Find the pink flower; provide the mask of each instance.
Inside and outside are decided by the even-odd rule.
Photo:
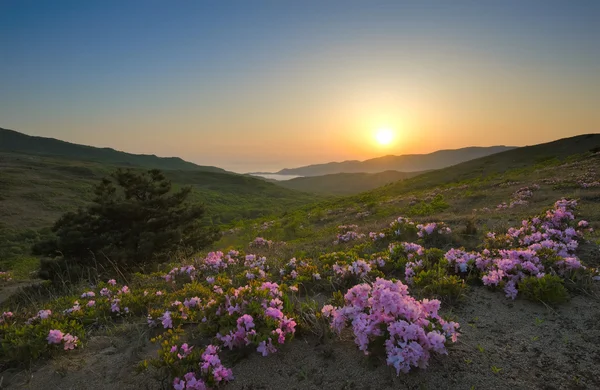
[[[167,312],[166,310],[161,318],[163,327],[166,329],[167,328],[172,328],[173,326],[172,320],[171,317],[171,312],[167,310]]]
[[[63,338],[63,333],[59,330],[50,330],[48,335],[47,338],[49,344],[60,344]]]
[[[72,335],[68,333],[63,337],[64,345],[64,350],[72,350],[76,347],[78,342],[78,338],[76,336],[72,336]]]
[[[116,284],[116,280],[114,279],[110,279],[107,283],[113,286],[117,285]]]
[[[174,390],[185,390],[186,386],[186,382],[177,377],[174,379],[173,386]]]
[[[88,291],[90,292],[86,292],[81,295],[81,298],[88,298],[95,297],[95,293],[92,291]]]
[[[260,342],[258,347],[257,348],[257,352],[258,352],[262,354],[262,356],[267,356],[272,353],[274,353],[278,350],[273,346],[271,339],[268,339],[268,343],[264,341]]]
[[[90,300],[89,302],[88,300],[87,306],[89,307],[93,307],[95,305],[95,301],[94,300]]]
[[[265,311],[265,315],[274,319],[282,319],[284,315],[280,310],[276,308],[268,307]]]
[[[330,318],[333,314],[335,310],[335,308],[331,305],[324,305],[322,309],[322,313],[325,318]]]

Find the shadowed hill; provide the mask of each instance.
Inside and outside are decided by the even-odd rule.
[[[104,163],[51,156],[0,152],[0,260],[27,254],[31,245],[49,233],[48,229],[63,213],[75,210],[91,201],[93,197],[93,186],[118,167]],[[173,182],[175,189],[182,186],[191,186],[195,189],[190,197],[191,201],[204,203],[207,209],[206,222],[214,224],[228,223],[248,218],[257,218],[304,205],[319,199],[318,196],[287,189],[259,179],[235,174],[197,170],[173,170],[163,169],[164,175]],[[148,167],[131,167],[137,170],[146,170]]]
[[[491,147],[470,147],[453,150],[442,150],[427,154],[418,154],[395,156],[391,155],[362,161],[331,162],[331,163],[311,165],[297,168],[280,170],[277,174],[306,176],[317,176],[338,173],[376,173],[391,170],[402,172],[414,172],[431,170],[443,168],[474,159],[513,149],[515,147],[499,146]]]
[[[277,185],[287,188],[312,193],[328,195],[349,195],[364,192],[394,182],[416,176],[422,172],[408,172],[386,171],[378,173],[343,173],[318,176],[301,177],[289,180],[281,181],[274,181]]]
[[[158,157],[154,155],[141,155],[128,153],[109,148],[101,148],[71,143],[55,139],[28,135],[11,130],[0,128],[0,152],[8,152],[48,156],[57,156],[79,160],[94,161],[101,163],[122,166],[134,166],[155,169],[200,170],[214,172],[227,172],[220,168],[209,166],[200,166],[177,157]]]
[[[487,177],[503,173],[510,170],[530,168],[540,165],[546,165],[563,160],[567,157],[593,151],[599,151],[600,145],[600,134],[586,134],[531,146],[522,147],[488,156],[465,162],[446,168],[426,173],[402,182],[395,183],[386,187],[384,192],[393,193],[399,190],[420,188],[443,185],[448,183]]]

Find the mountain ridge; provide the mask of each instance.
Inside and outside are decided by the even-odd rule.
[[[0,127],[0,152],[16,153],[43,156],[52,156],[104,163],[123,166],[136,166],[150,169],[193,170],[212,172],[231,173],[221,168],[210,166],[202,166],[184,160],[179,157],[160,157],[153,154],[135,154],[117,150],[109,147],[98,147],[79,144],[48,137],[34,136],[13,130]]]
[[[386,171],[411,172],[417,172],[444,168],[470,160],[506,151],[516,149],[512,146],[499,145],[495,146],[485,147],[474,146],[456,149],[445,149],[426,154],[387,155],[362,161],[358,160],[348,160],[340,162],[332,162],[320,164],[314,164],[293,168],[285,168],[271,174],[309,176],[320,176],[329,174],[346,173],[378,173]]]

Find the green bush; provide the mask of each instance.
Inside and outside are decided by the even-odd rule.
[[[421,271],[416,274],[413,280],[415,287],[419,290],[419,294],[425,297],[438,299],[444,303],[450,305],[454,305],[458,303],[464,298],[466,291],[466,286],[464,281],[459,277],[455,275],[448,275],[444,267],[439,266],[435,268]]]
[[[548,274],[540,278],[534,276],[528,277],[519,283],[519,289],[527,299],[544,302],[550,304],[557,304],[565,302],[569,299],[569,295],[564,285],[562,278],[556,275]]]
[[[444,200],[444,198],[441,194],[437,194],[429,203],[422,201],[412,206],[408,210],[408,214],[413,215],[425,216],[434,214],[445,210],[450,207],[448,203]]]

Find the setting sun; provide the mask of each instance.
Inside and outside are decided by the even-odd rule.
[[[383,128],[378,130],[377,131],[375,137],[377,141],[380,145],[387,145],[391,143],[394,137],[394,134],[392,130],[387,128]]]

